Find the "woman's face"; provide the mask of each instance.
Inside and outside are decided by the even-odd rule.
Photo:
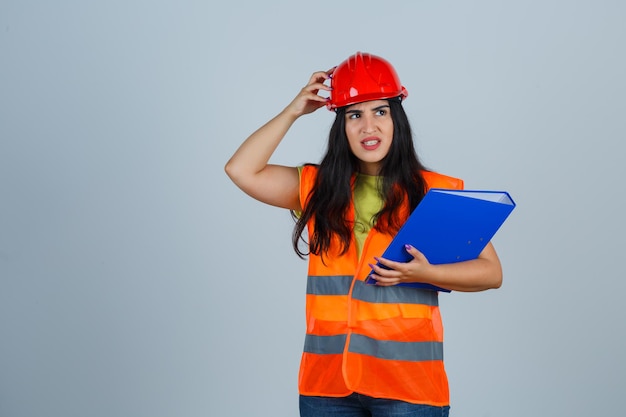
[[[351,151],[359,159],[361,172],[370,175],[378,175],[382,161],[390,149],[393,138],[394,125],[391,116],[389,103],[385,100],[373,100],[352,105],[346,108],[345,117],[345,129]]]

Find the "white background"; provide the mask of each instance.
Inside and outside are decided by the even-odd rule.
[[[626,6],[621,1],[353,1],[331,2],[259,1],[215,3],[189,0],[39,1],[0,2],[0,417],[297,416],[297,370],[304,337],[304,298],[306,266],[291,250],[292,221],[288,212],[258,203],[239,191],[224,175],[223,164],[249,134],[278,112],[298,93],[313,71],[328,69],[359,50],[376,54],[391,60],[410,94],[405,104],[423,161],[434,170],[465,179],[467,188],[508,190],[519,205],[493,240],[504,266],[505,282],[500,290],[471,294],[453,293],[440,296],[446,332],[445,356],[451,387],[453,417],[619,415],[626,383],[624,290],[624,144],[626,133],[626,61],[624,53]],[[333,114],[323,109],[296,122],[272,161],[290,165],[320,161]]]

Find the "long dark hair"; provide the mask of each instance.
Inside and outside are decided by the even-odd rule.
[[[338,238],[340,245],[340,253],[345,254],[349,248],[351,241],[353,226],[348,212],[350,208],[354,175],[359,172],[359,161],[351,151],[345,131],[345,107],[337,109],[335,119],[329,133],[327,152],[319,165],[315,183],[308,200],[299,216],[295,217],[296,221],[292,237],[292,243],[295,251],[302,258],[308,254],[323,255],[327,253],[334,237]],[[380,173],[379,191],[384,201],[383,207],[377,214],[375,228],[384,233],[396,233],[405,219],[400,217],[399,208],[407,201],[411,212],[425,196],[426,185],[421,172],[426,169],[419,159],[414,146],[411,128],[406,114],[399,98],[388,100],[394,128],[393,138],[389,152],[382,162]],[[299,246],[307,224],[312,218],[316,224],[313,235],[309,236],[309,252],[302,251]]]

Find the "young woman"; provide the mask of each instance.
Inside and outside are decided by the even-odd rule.
[[[236,185],[258,201],[294,211],[297,218],[292,239],[295,251],[301,256],[309,256],[306,307],[306,336],[299,377],[300,411],[302,417],[361,416],[447,416],[449,411],[448,384],[443,362],[443,332],[437,292],[396,285],[400,283],[423,282],[456,291],[480,291],[501,286],[502,274],[499,258],[490,243],[476,260],[433,266],[420,251],[410,246],[405,247],[413,259],[405,264],[379,258],[404,221],[431,187],[462,189],[464,181],[425,169],[415,151],[411,130],[402,102],[408,94],[390,63],[381,57],[359,52],[329,71],[315,72],[302,90],[280,113],[245,140],[226,165],[225,170]],[[270,157],[296,119],[325,106],[335,111],[336,117],[330,131],[327,152],[320,163],[294,167],[268,164]],[[364,283],[373,268],[376,286]],[[300,249],[303,241],[309,243],[306,250]],[[374,266],[379,260],[387,269]],[[329,92],[327,99],[319,92]]]

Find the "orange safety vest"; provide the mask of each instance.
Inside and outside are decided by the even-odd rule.
[[[380,256],[392,239],[392,235],[380,233],[372,227],[364,243],[359,260],[354,240],[346,254],[340,256],[338,245],[334,245],[322,261],[321,256],[309,255],[306,303],[306,335],[299,376],[299,390],[301,395],[339,397],[356,392],[373,397],[395,399],[417,404],[444,406],[449,404],[448,383],[443,361],[443,327],[438,304],[438,292],[401,286],[379,287],[364,282],[370,270],[369,263],[375,264],[374,256]],[[425,171],[423,175],[429,188],[463,189],[463,180]],[[315,181],[318,167],[306,166],[302,169],[300,184],[300,200],[304,205]],[[310,237],[315,226],[312,219],[307,226]]]

